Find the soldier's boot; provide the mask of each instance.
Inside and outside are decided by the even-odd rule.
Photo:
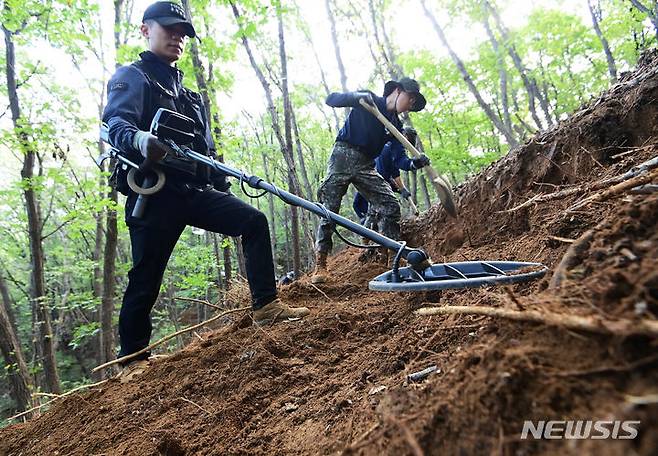
[[[122,368],[121,372],[117,376],[121,384],[122,383],[127,383],[133,381],[137,377],[144,373],[150,365],[150,361],[146,359],[141,359],[130,362]]]
[[[300,319],[309,314],[310,310],[305,307],[290,307],[278,298],[259,309],[253,311],[254,324],[261,325],[269,324],[281,321]]]
[[[314,273],[310,281],[314,284],[325,283],[328,277],[327,263],[327,259],[328,255],[326,252],[316,252],[316,264]]]

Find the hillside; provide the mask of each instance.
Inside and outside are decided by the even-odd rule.
[[[552,271],[541,281],[511,287],[408,294],[368,292],[367,282],[385,268],[358,260],[360,252],[350,247],[330,259],[331,282],[315,288],[306,277],[282,289],[282,298],[313,309],[309,319],[262,328],[231,322],[179,352],[158,361],[142,376],[127,385],[114,380],[96,388],[61,400],[39,418],[0,430],[0,454],[25,455],[64,454],[182,455],[187,454],[592,454],[654,454],[658,445],[658,363],[656,335],[639,334],[640,322],[658,319],[658,193],[636,193],[624,188],[614,195],[602,193],[613,185],[600,183],[658,155],[658,53],[645,54],[636,71],[626,74],[607,92],[547,132],[542,132],[455,189],[461,219],[450,219],[439,205],[402,227],[408,244],[425,248],[435,261],[490,260],[539,261]],[[640,420],[639,435],[635,440],[519,440],[524,420],[567,420],[572,419]],[[437,305],[482,306],[583,317],[599,326],[596,332],[476,315],[421,316],[413,312],[417,308]],[[406,375],[436,364],[440,370],[420,383],[407,383]],[[571,195],[542,202],[536,196],[575,188]],[[536,201],[520,209],[513,209],[534,197]],[[558,267],[571,245],[567,262]],[[552,277],[560,270],[560,284]]]

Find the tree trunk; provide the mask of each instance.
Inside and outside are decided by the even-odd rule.
[[[420,181],[421,185],[420,185],[426,207],[428,210],[431,206],[431,201],[425,175],[423,173],[420,177]]]
[[[111,188],[107,197],[115,204],[107,209],[103,270],[103,283],[100,314],[101,336],[100,350],[101,354],[101,363],[107,362],[115,358],[115,342],[113,320],[115,308],[116,268],[116,262],[118,239],[118,232],[117,211],[112,207],[118,207],[118,194],[115,188]],[[114,0],[114,31],[114,47],[117,52],[122,44],[122,38],[120,33],[122,20],[121,16],[124,0]],[[102,374],[106,378],[113,375],[113,369],[105,369]],[[115,68],[119,67],[115,61]],[[114,162],[109,165],[114,167]]]
[[[508,52],[514,64],[522,79],[525,88],[528,94],[528,98],[529,110],[538,129],[543,130],[543,124],[537,114],[535,104],[535,98],[539,102],[549,126],[553,124],[552,118],[550,114],[550,108],[547,99],[541,95],[534,78],[529,78],[519,55],[513,45],[505,27],[496,9],[490,4],[488,0],[484,0],[484,5],[494,19],[503,39],[506,44]]]
[[[24,186],[23,193],[25,200],[28,222],[32,275],[31,297],[35,306],[37,324],[45,378],[45,385],[48,391],[57,394],[61,392],[55,356],[55,341],[52,333],[51,318],[46,295],[45,284],[44,255],[42,241],[42,222],[37,193],[32,182],[34,175],[34,167],[37,154],[35,147],[30,141],[26,132],[25,128],[29,126],[27,121],[21,117],[20,107],[17,89],[15,70],[16,66],[13,33],[3,25],[6,51],[6,74],[8,95],[14,130],[24,156],[21,175]],[[9,5],[5,3],[5,14],[11,14]]]
[[[232,266],[231,253],[230,242],[228,242],[228,236],[223,236],[222,241],[223,246],[224,244],[223,251],[224,273],[224,278],[225,290],[227,291],[230,289],[232,280]]]
[[[285,140],[284,155],[288,164],[289,172],[288,182],[290,191],[298,195],[302,194],[298,181],[292,176],[296,176],[293,151],[292,126],[292,108],[289,95],[288,84],[287,61],[285,46],[282,12],[279,8],[277,12],[278,22],[279,50],[281,69],[282,92],[284,113],[284,126]],[[301,272],[301,263],[299,231],[299,219],[298,208],[295,206],[291,206],[292,232],[293,266],[295,277],[299,277]]]
[[[11,317],[11,300],[6,282],[4,277],[0,274],[0,293],[1,297],[0,306],[0,350],[4,358],[6,368],[5,371],[9,379],[12,389],[13,396],[19,411],[30,409],[32,405],[30,377],[18,338]]]
[[[241,241],[241,237],[232,237],[236,251],[237,260],[238,266],[238,274],[244,278],[247,278],[246,271],[246,264],[245,259],[244,252]]]
[[[426,6],[426,0],[421,0],[421,4],[427,17],[429,18],[440,40],[449,53],[454,63],[460,72],[471,93],[476,99],[479,105],[499,132],[505,137],[508,144],[512,148],[516,147],[518,143],[513,132],[506,128],[503,122],[483,99],[466,68],[461,60],[453,50],[446,38],[442,28],[438,23],[435,17]]]
[[[221,258],[220,247],[217,233],[206,232],[206,234],[212,238],[213,249],[215,257],[215,264],[217,272],[217,283],[218,293],[222,288],[223,286]]]
[[[332,41],[335,53],[337,63],[340,75],[341,85],[343,92],[347,92],[347,78],[344,65],[342,59],[338,40],[337,36],[335,19],[331,9],[331,0],[325,0],[325,4],[327,15],[330,25]]]
[[[630,0],[633,5],[640,11],[646,14],[654,26],[656,35],[656,39],[658,42],[658,1],[654,0],[649,2],[650,4],[652,3],[651,7],[646,6],[638,0]]]
[[[601,14],[600,6],[597,15],[592,4],[591,0],[588,0],[588,6],[590,13],[592,19],[593,27],[602,45],[605,54],[609,72],[611,79],[613,83],[617,81],[617,74],[616,65],[607,40],[600,29],[599,22]]]
[[[313,53],[314,58],[320,72],[321,80],[324,89],[327,96],[331,93],[331,91],[327,82],[326,74],[322,66],[317,53],[314,43],[308,30],[305,26],[303,30],[304,35]],[[334,119],[336,131],[338,131],[341,127],[339,118],[337,113],[335,109],[331,110]],[[324,112],[323,110],[320,111]]]
[[[500,48],[499,43],[489,24],[488,18],[484,17],[482,21],[496,56],[499,75],[500,95],[503,121],[507,129],[512,130],[513,128],[509,108],[509,99],[507,89],[507,85],[508,78],[504,60]]]
[[[268,206],[270,225],[270,233],[273,261],[276,266],[277,262],[277,254],[276,250],[277,245],[276,228],[275,208],[274,195],[270,193],[267,193]],[[269,170],[267,154],[263,153],[262,155],[263,166],[265,177],[268,182],[273,182]]]

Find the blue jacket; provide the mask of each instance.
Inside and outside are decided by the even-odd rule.
[[[352,108],[343,126],[338,133],[336,140],[346,142],[357,147],[370,158],[374,159],[380,152],[385,144],[390,141],[400,144],[398,140],[388,133],[382,123],[372,114],[363,108],[358,102],[354,104],[352,93],[331,93],[326,100],[326,104],[332,107],[348,107]],[[386,99],[370,92],[375,103],[380,111],[398,130],[402,130],[402,125],[396,113],[386,111]]]
[[[400,169],[407,171],[411,170],[412,161],[407,155],[401,143],[397,142],[390,142],[385,145],[380,154],[375,160],[376,171],[393,187],[393,179],[400,176]],[[358,192],[354,196],[353,207],[355,212],[362,224],[367,213],[369,204],[367,200]]]
[[[400,176],[400,170],[410,171],[412,168],[412,160],[407,156],[403,146],[400,142],[390,142],[385,145],[380,154],[376,159],[375,163],[378,173],[388,182]]]
[[[119,68],[107,84],[108,101],[103,113],[102,120],[107,123],[110,144],[138,163],[143,160],[141,154],[133,148],[133,139],[137,130],[149,131],[151,122],[158,108],[163,107],[183,114],[195,120],[195,139],[191,147],[198,152],[216,158],[216,152],[203,102],[199,94],[182,86],[183,73],[175,67],[170,66],[150,51],[140,53],[141,60]],[[225,189],[228,185],[224,176],[203,166],[198,169],[195,181],[211,182],[219,189]]]

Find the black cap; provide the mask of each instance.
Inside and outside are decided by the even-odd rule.
[[[184,24],[186,31],[186,35],[192,38],[196,36],[195,30],[190,21],[187,20],[184,10],[179,4],[165,1],[161,1],[151,4],[145,11],[141,22],[145,22],[148,20],[154,20],[159,24],[163,26],[171,26],[177,24]]]
[[[384,90],[384,98],[389,95],[397,88],[414,96],[415,101],[411,111],[416,112],[420,111],[426,106],[426,99],[420,92],[419,83],[415,80],[408,77],[404,77],[397,81],[392,80],[385,83]]]

